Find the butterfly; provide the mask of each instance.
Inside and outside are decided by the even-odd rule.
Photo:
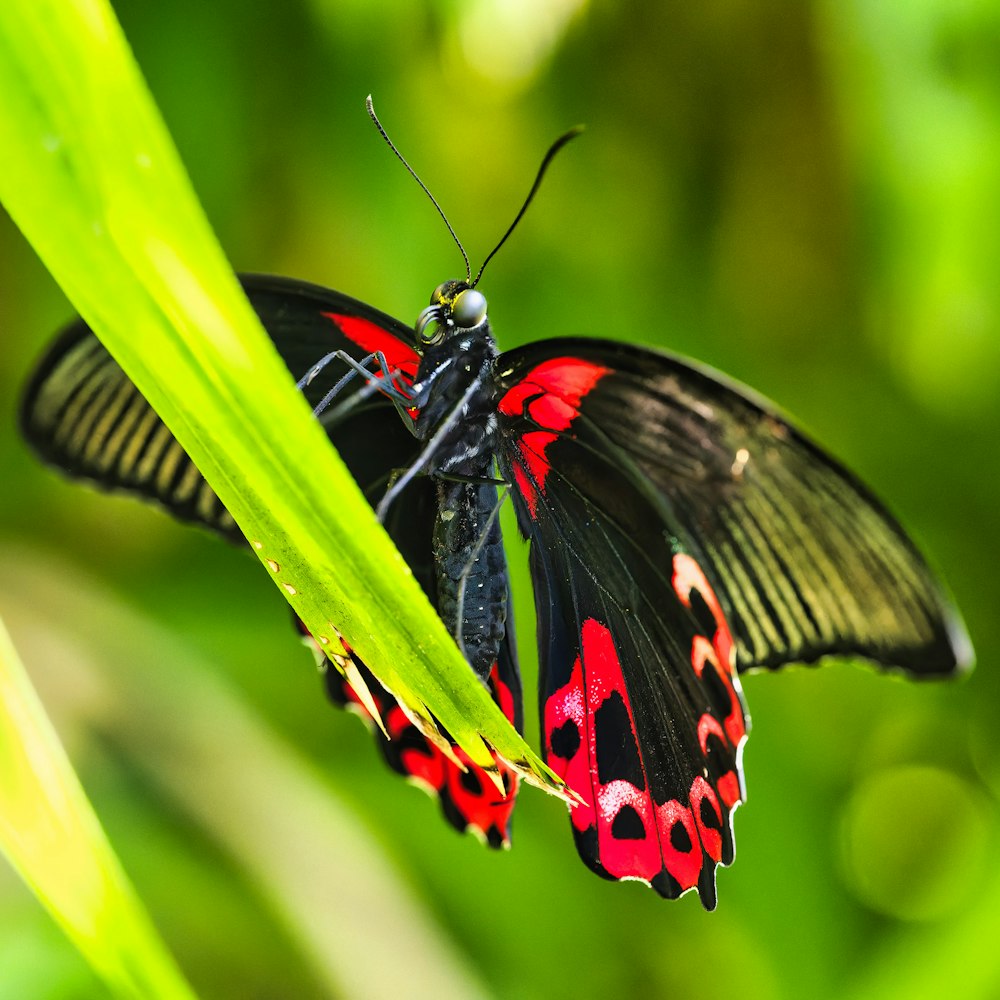
[[[644,881],[668,899],[695,889],[707,910],[716,907],[716,868],[734,861],[733,812],[746,796],[741,758],[750,725],[740,679],[744,671],[837,656],[860,657],[918,678],[953,675],[968,665],[972,652],[962,624],[919,553],[895,520],[861,483],[755,394],[705,367],[652,349],[601,339],[555,338],[500,353],[489,323],[486,299],[470,274],[439,285],[413,327],[336,291],[284,277],[242,276],[243,290],[330,438],[483,685],[519,731],[523,719],[508,570],[497,512],[509,495],[528,553],[537,614],[540,717],[544,759],[577,796],[569,817],[581,860],[605,879]],[[243,544],[234,521],[163,422],[86,325],[78,320],[47,351],[28,384],[21,407],[22,431],[41,457],[71,475],[156,500],[176,516]],[[518,777],[501,763],[503,792],[455,746],[450,754],[431,744],[345,641],[324,676],[330,698],[372,720],[388,764],[438,795],[447,820],[495,847],[508,846]]]

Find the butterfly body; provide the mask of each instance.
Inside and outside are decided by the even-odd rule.
[[[400,470],[403,476],[418,472],[434,479],[437,507],[433,536],[437,610],[477,675],[486,682],[504,637],[509,598],[505,555],[497,516],[499,509],[495,472],[497,426],[494,367],[498,352],[485,311],[485,299],[464,282],[448,281],[439,286],[418,322],[422,351],[412,387],[405,395],[406,419],[413,410],[412,431],[424,447],[410,469]],[[457,324],[453,318],[469,295],[477,309],[467,317],[472,325]]]
[[[481,679],[486,680],[505,634],[509,599],[505,553],[498,519],[499,501],[497,489],[493,485],[442,480],[437,483],[438,509],[433,538],[437,588],[437,610],[444,623],[457,638],[469,664]],[[485,465],[476,475],[486,478],[493,470]]]
[[[499,354],[487,317],[485,298],[465,281],[440,285],[413,328],[337,292],[289,279],[246,275],[243,287],[295,379],[312,370],[320,357],[340,358],[302,386],[329,436],[474,670],[515,727],[523,720],[506,559],[497,516],[501,497],[509,491],[521,534],[527,539],[538,626],[540,719],[544,756],[579,797],[570,819],[578,851],[590,869],[607,878],[645,881],[667,898],[695,889],[708,909],[716,905],[715,869],[734,860],[732,814],[745,797],[742,756],[749,726],[740,673],[847,654],[920,677],[951,676],[968,664],[971,652],[960,622],[915,547],[877,499],[765,402],[721,376],[664,353],[607,340],[550,339]],[[231,539],[239,538],[231,518],[150,407],[85,325],[77,322],[51,348],[28,385],[20,417],[25,435],[45,459],[76,476],[145,495]],[[346,643],[325,678],[332,700],[380,718],[382,751],[393,768],[436,793],[448,820],[498,846],[507,845],[518,779],[501,761],[502,795],[477,767],[429,744]]]

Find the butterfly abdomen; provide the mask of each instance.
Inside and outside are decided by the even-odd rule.
[[[490,484],[467,483],[441,480],[438,485],[439,510],[435,525],[433,546],[437,579],[437,598],[438,612],[446,626],[459,641],[464,654],[477,675],[485,680],[496,659],[506,629],[508,589],[505,559],[497,513],[497,488]]]

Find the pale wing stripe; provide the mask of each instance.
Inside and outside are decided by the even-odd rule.
[[[766,660],[772,650],[786,648],[777,630],[777,625],[772,615],[762,602],[762,591],[754,585],[733,543],[728,540],[720,540],[715,547],[723,558],[715,563],[716,569],[724,568],[735,580],[732,591],[734,603],[738,605],[734,610],[741,616],[747,634],[752,630],[759,635],[759,642],[749,652],[748,662],[740,665],[746,667]]]
[[[814,535],[804,530],[800,520],[794,516],[794,510],[762,489],[747,495],[746,506],[758,524],[770,524],[773,529],[768,536],[768,542],[786,570],[786,576],[795,593],[803,614],[803,630],[805,639],[812,643],[831,642],[842,628],[845,620],[838,601],[831,609],[819,598],[823,588],[817,589],[817,573],[821,579],[825,572],[832,579],[834,571],[822,546]],[[789,568],[794,564],[796,547],[809,554],[810,563],[809,572],[792,574]]]
[[[837,635],[844,635],[851,626],[851,612],[843,603],[835,588],[830,587],[828,581],[836,579],[840,574],[829,556],[825,543],[829,540],[826,535],[809,529],[803,522],[794,505],[787,502],[785,490],[770,488],[765,477],[752,492],[753,502],[760,505],[765,522],[770,512],[775,528],[771,544],[784,546],[783,530],[787,531],[795,542],[809,557],[805,560],[799,560],[796,576],[804,600],[814,621],[825,623],[825,628],[821,625],[817,633],[827,641],[833,641]],[[785,560],[787,566],[797,565],[790,551]]]
[[[163,453],[175,439],[166,425],[160,422],[152,436],[139,461],[136,470],[136,481],[143,484],[152,482],[155,473],[159,465]]]
[[[128,403],[136,391],[130,382],[122,377],[116,387],[109,379],[107,397],[104,406],[97,409],[95,415],[97,419],[91,422],[92,429],[84,441],[80,456],[86,467],[101,467],[100,457],[107,445],[110,432],[117,423]]]
[[[45,383],[35,403],[32,418],[39,426],[52,431],[56,440],[71,434],[74,424],[73,413],[86,405],[86,399],[81,397],[97,372],[102,369],[106,356],[103,350],[93,350],[94,343],[86,342],[77,346],[64,357]]]
[[[133,432],[125,441],[125,447],[119,452],[117,467],[119,477],[126,482],[138,481],[138,462],[150,442],[154,427],[162,425],[159,417],[142,396],[137,393],[137,407],[141,412],[141,416]]]
[[[156,468],[156,473],[154,481],[156,490],[159,496],[164,497],[169,496],[179,469],[190,460],[181,447],[168,431],[170,442]]]
[[[58,432],[55,438],[57,444],[63,447],[70,456],[79,457],[86,445],[91,428],[99,418],[101,406],[113,393],[119,384],[105,365],[94,371],[85,382],[81,382],[69,405],[63,413]]]
[[[183,505],[192,497],[199,486],[204,480],[199,470],[184,453],[188,463],[178,481],[173,487],[170,494],[171,501],[179,506]]]

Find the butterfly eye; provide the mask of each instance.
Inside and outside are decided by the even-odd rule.
[[[487,300],[483,294],[474,289],[466,289],[457,296],[452,305],[452,318],[457,325],[466,329],[476,327],[485,320],[487,313]]]

